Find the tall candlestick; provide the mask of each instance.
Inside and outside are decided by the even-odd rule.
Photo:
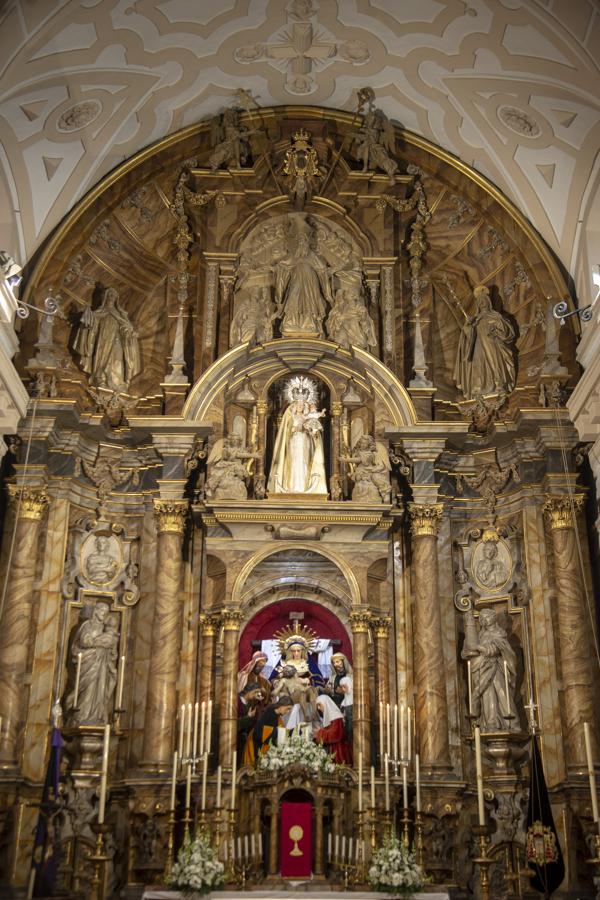
[[[221,806],[222,784],[222,769],[221,765],[218,765],[217,772],[217,778],[216,801],[216,805],[219,809]]]
[[[386,752],[384,759],[384,768],[385,790],[385,811],[389,813],[390,805],[389,775],[389,757]]]
[[[178,751],[180,760],[183,756],[184,741],[185,721],[185,704],[182,704],[180,712],[179,729],[179,746]]]
[[[186,758],[190,758],[191,745],[192,725],[192,703],[188,703],[187,709],[186,726],[186,746],[185,748]]]
[[[403,792],[403,808],[406,809],[408,808],[408,768],[405,764],[402,768]]]
[[[590,729],[588,722],[584,722],[584,735],[588,773],[593,819],[595,823],[598,823],[599,818],[595,772],[592,754]]]
[[[421,794],[420,771],[420,759],[419,754],[415,753],[415,771],[416,793],[416,812],[419,813],[421,812]]]
[[[400,708],[400,758],[405,760],[405,708],[403,703]]]
[[[203,756],[202,782],[201,799],[201,810],[204,811],[206,807],[206,795],[207,773],[208,754],[204,753]]]
[[[480,826],[486,826],[483,787],[482,759],[481,752],[481,734],[479,726],[475,726],[474,732],[475,734],[476,773],[478,808],[478,818]]]
[[[178,753],[176,750],[173,755],[173,760],[172,773],[171,784],[170,807],[170,811],[175,812],[176,800],[177,770],[178,762]]]
[[[386,752],[388,756],[391,754],[391,724],[390,709],[390,705],[388,702],[386,705]]]
[[[508,665],[507,660],[504,660],[503,664],[504,670],[505,691],[506,697],[506,712],[509,716],[511,707],[510,706],[509,678]]]
[[[375,770],[372,765],[370,768],[370,777],[371,799],[371,808],[375,810]]]
[[[236,781],[237,757],[237,752],[234,749],[232,759],[232,776],[231,799],[231,810],[235,810]]]
[[[121,655],[117,683],[117,700],[116,709],[119,710],[123,709],[124,678],[126,657],[125,655]]]
[[[412,755],[412,725],[411,708],[409,705],[407,708],[407,758],[409,763]]]
[[[107,781],[110,739],[110,724],[104,726],[104,733],[102,759],[99,799],[98,820],[98,824],[104,824],[105,813],[107,786]]]
[[[398,753],[398,706],[396,703],[394,706],[393,721],[393,759],[397,762],[399,758]],[[403,712],[403,706],[402,708],[402,714]]]
[[[473,716],[472,693],[472,663],[469,658],[467,661],[467,670],[468,692],[468,713],[470,717]]]
[[[82,657],[82,652],[78,652],[77,659],[75,681],[73,699],[73,707],[76,708],[78,703],[78,696],[79,692],[80,680]]]
[[[206,728],[205,735],[205,749],[208,754],[211,750],[211,740],[212,718],[212,713],[213,703],[212,699],[208,701],[207,714]]]
[[[358,763],[358,810],[360,814],[362,812],[363,804],[362,806],[363,800],[362,786],[363,774],[363,752],[359,750]]]

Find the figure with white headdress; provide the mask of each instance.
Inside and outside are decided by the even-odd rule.
[[[327,490],[322,433],[323,429],[320,420],[325,414],[324,410],[319,412],[316,408],[316,385],[308,378],[300,376],[291,380],[287,386],[287,397],[289,404],[284,413],[276,437],[267,490],[271,493],[312,494],[327,495]]]
[[[316,743],[323,745],[338,764],[353,765],[352,747],[346,735],[343,713],[338,708],[330,696],[322,693],[317,699],[316,705],[317,713],[320,719],[320,727],[314,732],[313,737]]]

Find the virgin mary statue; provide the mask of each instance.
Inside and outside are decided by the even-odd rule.
[[[271,493],[315,494],[326,495],[327,491],[322,434],[323,430],[320,420],[325,414],[325,410],[318,412],[316,408],[316,385],[307,378],[300,376],[291,380],[287,387],[287,396],[289,404],[283,415],[276,438],[267,490]]]

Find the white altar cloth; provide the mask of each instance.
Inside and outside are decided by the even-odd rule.
[[[326,887],[314,885],[307,882],[308,890],[286,889],[253,891],[216,891],[204,896],[213,900],[240,900],[249,896],[254,900],[384,900],[390,895],[374,892],[341,892],[329,891]],[[148,888],[144,892],[142,900],[182,900],[182,894],[177,891],[164,890]],[[436,891],[413,894],[414,900],[449,900],[449,893]]]

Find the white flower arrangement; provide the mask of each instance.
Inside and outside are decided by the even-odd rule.
[[[224,867],[218,858],[216,849],[211,845],[208,835],[201,833],[192,840],[187,835],[180,850],[169,879],[169,885],[182,891],[185,897],[191,898],[209,893],[213,889],[221,887],[224,881]]]
[[[258,759],[258,768],[275,774],[293,765],[301,765],[310,770],[313,775],[324,774],[333,774],[336,770],[336,764],[334,760],[324,747],[306,739],[298,734],[293,734],[285,743],[277,745],[271,745],[265,754],[260,755]]]
[[[420,890],[426,879],[424,873],[417,863],[415,854],[398,841],[396,835],[391,834],[384,839],[383,846],[377,849],[373,855],[368,873],[368,882],[377,891],[392,894],[399,894],[407,897]]]

